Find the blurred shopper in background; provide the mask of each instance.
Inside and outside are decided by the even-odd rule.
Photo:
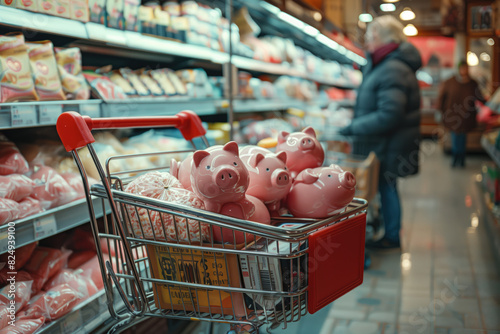
[[[482,95],[477,82],[469,76],[468,64],[464,61],[460,61],[458,65],[458,71],[456,75],[447,80],[442,83],[438,99],[438,108],[442,113],[442,120],[444,127],[450,131],[452,143],[452,167],[460,166],[464,168],[465,164],[466,148],[467,133],[473,130],[477,125],[476,118],[477,114],[476,105],[476,100],[485,103],[485,99]]]
[[[406,41],[406,37],[403,32],[403,25],[393,16],[386,15],[375,18],[368,26],[365,38],[368,64],[363,68],[363,81],[358,90],[354,117],[350,125],[339,131],[344,135],[364,136],[363,144],[353,149],[353,154],[365,154],[370,151],[374,151],[380,160],[379,189],[381,204],[381,210],[385,227],[385,236],[381,239],[366,246],[385,249],[400,248],[401,208],[396,179],[418,173],[419,165],[420,123],[420,92],[415,73],[422,65],[420,54],[414,46]]]

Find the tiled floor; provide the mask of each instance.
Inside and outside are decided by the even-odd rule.
[[[290,324],[286,330],[276,329],[272,333],[371,334],[500,334],[500,277],[482,221],[478,219],[477,191],[474,181],[483,161],[488,160],[486,156],[475,156],[468,158],[466,169],[449,169],[449,156],[444,156],[439,147],[430,141],[426,142],[419,175],[400,181],[400,191],[403,203],[403,252],[379,253],[372,252],[372,267],[365,271],[364,284],[350,292],[316,314],[307,316],[298,323]],[[260,332],[267,333],[265,327]]]

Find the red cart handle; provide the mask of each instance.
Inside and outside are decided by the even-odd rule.
[[[191,111],[183,111],[174,116],[150,117],[106,118],[99,118],[93,119],[88,116],[83,116],[76,112],[69,111],[63,113],[58,117],[56,127],[60,138],[65,148],[68,152],[85,146],[96,141],[90,131],[96,129],[130,128],[143,127],[174,127],[179,129],[185,139],[188,140],[205,135],[206,132],[198,115]]]

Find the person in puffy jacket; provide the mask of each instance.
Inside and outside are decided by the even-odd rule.
[[[350,125],[340,130],[341,134],[355,137],[353,154],[367,154],[371,151],[375,152],[380,161],[379,190],[381,201],[381,210],[385,226],[385,234],[382,239],[368,246],[375,248],[400,248],[401,208],[396,179],[419,173],[420,121],[420,91],[416,73],[422,64],[420,53],[414,46],[406,41],[402,24],[394,17],[387,15],[375,18],[368,26],[365,38],[367,54],[367,63],[363,70],[363,81],[358,90],[353,120]]]

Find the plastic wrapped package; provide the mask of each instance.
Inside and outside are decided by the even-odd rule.
[[[138,74],[128,68],[122,68],[121,70],[120,68],[120,73],[132,86],[138,96],[148,96],[152,95],[150,91],[146,86],[140,79]]]
[[[153,77],[149,75],[147,71],[143,69],[142,69],[138,71],[139,78],[142,82],[149,90],[152,96],[162,96],[166,94],[158,83]]]
[[[62,89],[62,85],[60,80],[56,61],[53,49],[53,44],[49,41],[43,41],[39,42],[35,42],[27,43],[31,68],[35,82],[35,88],[40,100],[65,100],[66,97]]]
[[[22,317],[27,318],[32,318],[43,317],[48,321],[52,321],[60,318],[72,310],[75,306],[88,297],[89,296],[82,296],[81,292],[77,291],[68,284],[60,284],[43,293],[36,295],[29,303]]]
[[[165,95],[172,96],[177,94],[176,90],[173,84],[170,80],[167,74],[165,69],[159,69],[157,70],[153,70],[149,71],[149,75],[159,84],[163,91],[164,91]]]
[[[85,194],[84,185],[80,174],[68,172],[69,173],[62,173],[60,174],[72,188],[76,191],[77,195],[75,199],[85,198]],[[89,180],[89,184],[91,181],[93,185],[95,183],[98,181],[93,180]]]
[[[35,199],[31,197],[26,197],[19,202],[19,214],[18,219],[22,219],[35,214],[43,211],[40,201]]]
[[[186,242],[190,241],[194,242],[202,240],[209,240],[210,236],[210,229],[208,224],[198,222],[189,218],[186,226],[186,218],[177,217],[174,222],[174,217],[170,214],[160,213],[157,211],[149,211],[143,208],[136,208],[133,206],[126,205],[133,231],[136,237],[143,237],[147,239],[183,241]],[[169,173],[163,172],[151,172],[140,176],[126,186],[125,191],[131,193],[161,200],[171,203],[179,204],[200,209],[204,209],[204,203],[192,192],[183,188],[179,181]]]
[[[92,72],[84,71],[83,74],[85,78],[88,82],[95,97],[101,99],[105,101],[114,100],[123,100],[128,98],[124,90],[118,85],[112,81],[109,77]]]
[[[33,283],[32,290],[33,294],[39,292],[43,287],[45,283],[67,265],[67,260],[71,253],[71,250],[62,250],[45,247],[37,247],[34,251],[30,259],[23,268],[33,277]]]
[[[15,270],[12,271],[17,271],[24,267],[24,266],[28,261],[32,255],[34,250],[35,250],[37,244],[38,243],[34,242],[27,245],[17,248],[16,251],[15,258],[16,256],[14,267],[15,265]],[[8,260],[9,254],[7,253],[3,253],[5,254],[0,254],[0,263],[9,261]]]
[[[10,320],[9,316],[9,312],[7,306],[2,304],[0,304],[0,330],[1,330],[6,327],[7,327]]]
[[[97,255],[82,265],[78,268],[82,270],[82,274],[83,276],[91,279],[94,283],[97,289],[100,290],[104,288],[104,284],[102,279],[102,275],[100,269]],[[105,261],[109,260],[109,256],[106,254],[103,255]]]
[[[34,333],[44,325],[45,319],[44,317],[33,319],[20,319],[16,321],[15,326],[8,326],[1,330],[0,329],[0,334],[30,334]]]
[[[3,286],[8,284],[8,279],[12,276],[10,273],[11,271],[8,266],[5,266],[4,268],[0,270],[0,286]],[[21,271],[17,271],[16,275],[14,275],[16,279],[16,282],[29,281],[33,281],[33,279],[31,275],[27,272],[23,270],[19,270]]]
[[[31,290],[33,281],[17,281],[13,284],[15,285],[14,292],[15,297],[14,298],[15,311],[16,313],[24,307],[29,302],[31,295]],[[12,289],[11,284],[9,284],[0,290],[0,303],[9,306],[12,300],[9,295],[13,294],[11,293]]]
[[[61,141],[57,141],[45,139],[40,139],[35,143],[19,143],[18,147],[21,153],[28,162],[30,166],[38,165],[57,166],[63,158],[67,154],[60,142]]]
[[[5,176],[0,176],[0,197],[3,198],[11,199],[17,202],[24,198],[30,196],[33,190],[35,183],[28,177],[24,175],[16,174],[12,174]]]
[[[131,96],[136,96],[137,92],[128,80],[121,74],[119,70],[115,70],[110,73],[106,74],[112,82],[123,90],[126,95]]]
[[[20,212],[19,204],[16,202],[12,200],[3,198],[0,198],[0,225],[2,225],[18,219]]]
[[[86,228],[82,226],[77,228],[73,231],[72,235],[67,241],[64,245],[64,247],[70,249],[74,251],[86,251],[88,250],[96,252],[96,248],[95,244],[91,230]]]
[[[39,200],[43,208],[47,209],[66,204],[73,201],[78,198],[78,194],[56,170],[47,166],[35,165],[31,178],[36,184],[32,195],[35,199]]]
[[[86,100],[90,98],[90,91],[82,72],[80,48],[69,48],[65,49],[59,48],[55,48],[56,58],[60,77],[61,77],[63,89],[68,99],[79,100]]]
[[[96,251],[86,250],[84,251],[79,251],[73,252],[70,256],[68,260],[68,268],[73,269],[77,269],[95,256],[96,256]]]
[[[23,101],[29,101],[38,100],[38,98],[32,76],[28,54],[23,35],[22,33],[13,33],[5,35],[0,35],[0,67],[2,74],[0,78],[0,103]]]
[[[83,270],[81,269],[76,270],[70,269],[64,269],[57,274],[50,280],[45,284],[43,289],[47,291],[58,286],[62,284],[67,284],[72,288],[78,293],[80,298],[87,298],[93,295],[98,292],[98,290],[94,282],[90,278],[83,275]]]
[[[7,138],[0,134],[0,175],[7,175],[16,173],[21,174],[27,173],[29,171],[29,167],[28,163],[14,143],[7,140]]]

